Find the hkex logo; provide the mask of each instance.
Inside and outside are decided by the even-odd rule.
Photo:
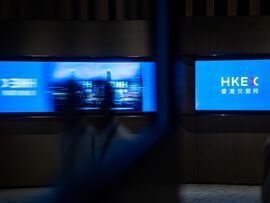
[[[259,78],[258,76],[254,77],[249,77],[245,76],[243,77],[221,77],[221,94],[225,95],[229,94],[230,95],[241,95],[245,94],[248,95],[252,95],[259,94]]]
[[[250,77],[244,76],[246,77],[221,77],[221,86],[224,87],[249,87],[254,87],[254,86],[258,87],[259,86],[258,79],[259,81],[259,77],[258,76],[254,77]]]

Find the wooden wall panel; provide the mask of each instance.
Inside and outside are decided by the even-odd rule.
[[[17,19],[19,17],[17,1],[15,0],[0,0],[0,19],[3,20],[12,19],[10,20],[14,19]]]
[[[258,185],[262,184],[263,172],[263,156],[262,152],[265,141],[269,135],[265,134],[250,134],[224,133],[220,134],[214,133],[202,133],[195,134],[188,132],[181,132],[182,140],[182,174],[184,182],[191,183],[227,184],[253,184]]]
[[[206,15],[209,16],[214,16],[215,14],[215,0],[207,0],[207,11]]]
[[[270,29],[268,29],[267,24],[269,17],[264,16],[262,17],[257,17],[253,16],[255,17],[250,17],[239,19],[238,22],[234,22],[235,37],[236,43],[233,48],[236,52],[241,53],[258,54],[269,53],[270,49],[268,45],[270,42]]]
[[[73,7],[72,0],[57,0],[57,9],[58,19],[61,20],[72,20],[73,18]]]
[[[150,25],[148,21],[126,21],[94,22],[78,21],[74,22],[60,21],[22,21],[2,22],[0,24],[2,28],[2,32],[0,34],[0,40],[1,46],[0,51],[0,55],[23,56],[52,56],[57,57],[61,56],[78,57],[135,57],[150,57],[154,55],[151,38],[152,34]]]
[[[126,16],[125,9],[125,0],[116,0],[116,19],[119,20],[124,20]]]
[[[224,54],[228,55],[259,54],[269,54],[270,49],[268,45],[270,41],[270,30],[267,25],[270,18],[269,16],[243,16],[241,17],[217,17],[213,18],[203,17],[192,17],[194,18],[183,17],[180,22],[179,29],[178,52],[179,55],[203,55]]]
[[[260,14],[260,3],[262,3],[258,0],[250,0],[249,3],[250,4],[249,9],[249,15],[252,16],[259,16]]]
[[[61,126],[58,119],[50,119],[40,120],[30,119],[28,120],[14,119],[1,121],[0,128],[1,133],[0,136],[0,158],[1,162],[0,173],[0,188],[17,187],[31,187],[50,186],[62,172],[62,145]],[[131,133],[138,133],[142,130],[151,125],[153,120],[151,117],[146,117],[143,116],[139,117],[118,117],[119,122]],[[100,117],[92,117],[88,118],[89,124],[98,128],[100,121],[104,118]]]
[[[196,30],[197,54],[202,54],[208,52],[217,53],[222,52],[222,53],[230,51],[234,45],[235,41],[234,40],[235,34],[234,36],[233,24],[234,20],[235,19],[226,17],[214,18],[199,18],[199,16],[196,20]],[[214,50],[216,51],[211,51]]]
[[[247,133],[243,134],[235,134],[235,152],[234,157],[236,165],[234,173],[234,181],[237,183],[255,184],[262,183],[263,167],[263,152],[265,141],[269,138],[269,134],[265,133],[256,134],[252,133]]]
[[[237,16],[237,0],[226,0],[228,1],[227,6],[227,15],[230,16]]]
[[[37,186],[45,186],[53,183],[56,177],[60,174],[61,168],[61,158],[59,136],[46,134],[26,135],[20,135],[18,131],[16,135],[0,135],[0,155],[1,159],[0,178],[0,188],[14,187]]]
[[[94,0],[95,11],[94,18],[95,20],[100,21],[104,21],[109,20],[109,4],[108,0]]]
[[[178,133],[180,136],[181,142],[179,146],[180,148],[180,152],[179,157],[180,155],[180,160],[181,176],[183,182],[198,182],[198,143],[197,134],[195,133],[190,132],[180,127],[179,128]]]
[[[186,16],[193,16],[193,0],[186,0],[185,9],[186,7],[185,11],[186,9]]]
[[[142,4],[141,7],[142,5],[142,19],[144,19],[149,20],[154,18],[154,13],[155,3],[154,5],[155,1],[153,0],[141,0]],[[180,9],[183,10],[185,9]]]
[[[89,18],[89,2],[91,1],[85,0],[77,0],[75,1],[77,5],[76,10],[77,8],[76,14],[77,12],[77,19],[80,20],[88,20]]]

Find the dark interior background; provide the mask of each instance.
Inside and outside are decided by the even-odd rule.
[[[153,4],[153,0],[84,0],[41,0],[37,1],[33,0],[0,0],[0,19],[11,20],[71,20],[93,21],[97,21],[104,20],[102,21],[115,20],[129,20],[152,19]]]
[[[267,0],[251,0],[247,1],[235,0],[178,0],[182,5],[179,9],[180,21],[178,27],[177,53],[179,58],[177,80],[182,82],[176,85],[176,90],[180,95],[179,99],[180,109],[178,119],[178,136],[181,136],[181,146],[182,158],[179,162],[182,167],[182,176],[185,182],[206,183],[262,184],[262,155],[264,143],[270,131],[270,115],[247,114],[237,115],[209,115],[197,114],[194,110],[194,62],[197,57],[211,57],[220,56],[245,58],[254,57],[269,57],[270,51],[268,46],[270,39],[269,21],[270,5]],[[33,56],[44,57],[48,56],[65,57],[153,57],[155,52],[153,44],[152,22],[154,11],[154,1],[148,0],[30,0],[0,0],[0,17],[1,21],[0,48],[1,57],[29,57]],[[2,117],[0,127],[0,159],[1,163],[0,172],[0,187],[15,187],[46,186],[54,180],[55,175],[61,173],[61,139],[58,119],[52,118],[16,118],[8,119]],[[150,116],[119,116],[121,123],[135,133],[153,121]],[[89,122],[95,125],[99,117],[90,117]]]

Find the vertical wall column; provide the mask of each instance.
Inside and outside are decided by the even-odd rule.
[[[249,6],[250,4],[249,9],[249,15],[252,16],[258,16],[260,15],[260,11],[261,1],[257,0],[249,0]]]
[[[227,15],[230,16],[237,16],[237,0],[228,0],[227,7]]]
[[[261,0],[261,4],[260,9],[261,15],[270,15],[270,1],[268,0]]]
[[[250,8],[249,0],[237,0],[237,16],[249,16],[249,6]]]
[[[55,1],[49,0],[38,0],[40,1],[34,0],[26,0],[28,1],[23,0],[19,0],[18,3],[18,11],[19,19],[24,20],[42,20],[53,19],[55,16]]]
[[[185,8],[186,12],[186,16],[192,16],[193,14],[193,0],[186,0],[186,6],[185,4],[186,10]]]
[[[88,0],[77,0],[74,2],[78,4],[77,5],[75,9],[76,9],[75,14],[76,12],[76,18],[79,20],[88,20],[88,12],[89,8],[88,10],[89,5],[88,4]]]
[[[108,0],[95,0],[94,3],[95,12],[94,16],[94,20],[100,21],[104,21],[109,20],[109,4]]]
[[[18,17],[18,9],[17,9],[18,7],[17,0],[0,0],[0,19],[6,20],[7,19],[14,19]]]
[[[125,13],[126,11],[126,19],[128,20],[132,20],[139,19],[140,17],[140,11],[141,13],[140,6],[140,1],[138,0],[128,0],[130,1],[126,2]]]
[[[207,7],[206,5],[207,9],[206,14],[208,16],[214,16],[215,14],[215,0],[207,0]]]
[[[73,7],[72,0],[58,0],[57,10],[58,18],[61,20],[72,20],[73,14],[72,9]]]
[[[193,0],[193,15],[196,16],[206,16],[207,6],[207,0]]]
[[[153,17],[154,4],[154,0],[142,0],[142,6],[141,4],[142,9],[141,7],[142,11],[142,18],[146,20],[152,19]]]
[[[41,15],[44,15],[44,19],[48,20],[52,20],[56,19],[57,13],[57,5],[55,0],[43,0],[43,5],[42,3],[43,9],[43,14]]]
[[[119,20],[124,20],[125,18],[125,1],[127,0],[116,0],[116,19]]]

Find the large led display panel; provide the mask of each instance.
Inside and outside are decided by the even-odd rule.
[[[201,111],[270,111],[270,60],[221,60],[205,61],[201,61],[196,61],[195,70],[195,102],[196,110]]]
[[[67,93],[67,84],[71,81],[76,81],[78,88],[78,95],[80,100],[79,105],[79,109],[83,111],[89,111],[100,110],[103,105],[105,93],[105,88],[106,84],[110,84],[113,94],[113,102],[112,109],[117,111],[138,112],[156,112],[156,99],[155,62],[46,62],[6,61],[0,61],[0,113],[26,113],[37,112],[47,113],[54,112],[63,106]]]

